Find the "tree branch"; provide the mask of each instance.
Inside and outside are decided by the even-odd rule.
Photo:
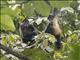
[[[2,49],[6,51],[6,52],[11,54],[17,57],[22,60],[31,60],[29,58],[19,53],[14,51],[10,48],[5,46],[0,43],[0,49]]]

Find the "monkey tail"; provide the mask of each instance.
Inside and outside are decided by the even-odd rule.
[[[58,36],[55,36],[57,40],[55,43],[57,51],[58,49],[59,51],[62,47],[62,42],[61,44],[62,36],[60,35],[56,35]]]

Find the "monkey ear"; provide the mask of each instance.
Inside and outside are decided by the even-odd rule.
[[[61,11],[57,8],[54,8],[53,12],[53,16],[55,16],[59,14],[60,12]]]
[[[53,19],[57,14],[58,16],[59,10],[59,9],[55,7],[54,9],[51,9],[50,14],[48,17],[49,20],[53,20]]]
[[[23,21],[21,25],[22,28],[27,27],[30,25],[28,20],[27,17],[23,20]]]

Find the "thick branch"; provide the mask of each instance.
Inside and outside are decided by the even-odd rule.
[[[10,48],[5,46],[0,43],[0,49],[2,49],[6,51],[6,52],[11,54],[17,57],[22,60],[31,60],[29,58],[19,53],[14,51]]]

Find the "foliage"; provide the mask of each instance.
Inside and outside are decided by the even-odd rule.
[[[49,60],[50,59],[51,60],[50,56],[49,56],[50,55],[38,48],[26,49],[24,50],[23,54],[25,54],[26,56],[31,57],[32,60]],[[28,53],[28,54],[25,54],[25,53]],[[38,51],[36,52],[36,51]],[[30,51],[30,52],[29,51]],[[29,53],[28,52],[29,52]]]
[[[15,0],[16,1],[9,0],[11,1],[5,0],[6,1],[1,0],[1,4],[0,9],[1,7],[1,11],[0,14],[1,12],[0,18],[1,18],[0,22],[1,28],[0,26],[1,35],[0,39],[1,39],[0,43],[14,50],[15,51],[19,52],[29,57],[33,60],[58,60],[56,59],[61,60],[80,60],[80,51],[79,53],[80,49],[80,4],[79,4],[80,2],[74,1],[44,1],[46,0],[42,1],[35,1],[31,0],[33,1],[24,0],[19,1]],[[62,49],[58,51],[59,50],[56,50],[55,46],[55,42],[56,40],[54,36],[50,34],[46,33],[45,32],[46,28],[49,23],[49,21],[47,19],[48,15],[49,15],[51,10],[56,7],[60,9],[61,13],[62,13],[61,16],[62,17],[60,21],[59,22],[60,25],[63,33],[64,37],[63,41],[61,42],[63,46],[62,45]],[[22,42],[22,36],[20,35],[21,31],[20,30],[20,26],[23,21],[25,18],[26,17],[27,17],[31,25],[32,24],[34,26],[38,35],[33,39],[35,39],[35,43],[34,43],[29,46],[27,45],[31,42],[26,43],[26,44]],[[0,58],[3,60],[9,60],[9,58],[11,58],[11,60],[13,59],[13,60],[17,59],[17,60],[19,59],[15,57],[14,58],[12,54],[10,57],[8,57],[9,54],[5,52],[1,49],[0,50]],[[49,46],[48,42],[52,43]],[[34,46],[36,47],[33,47]]]
[[[1,28],[0,29],[4,30],[8,30],[15,31],[15,27],[13,22],[10,16],[6,15],[1,15]],[[5,18],[4,19],[4,17],[5,17]]]

